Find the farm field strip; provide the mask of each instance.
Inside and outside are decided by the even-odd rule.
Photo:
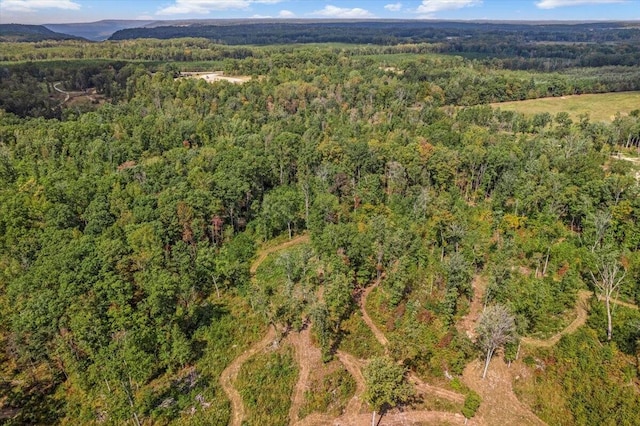
[[[592,121],[613,121],[617,113],[625,115],[632,111],[640,108],[640,92],[626,92],[578,95],[533,99],[529,100],[495,103],[489,104],[495,108],[517,111],[526,114],[534,114],[547,112],[554,115],[560,112],[568,112],[573,120],[578,120],[580,114],[588,114]]]

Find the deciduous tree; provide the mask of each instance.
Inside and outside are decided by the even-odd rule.
[[[477,344],[484,353],[486,358],[485,365],[482,377],[485,378],[491,358],[494,354],[495,350],[515,340],[516,336],[516,329],[515,320],[513,316],[505,306],[496,304],[487,307],[480,317],[476,330],[478,337]]]

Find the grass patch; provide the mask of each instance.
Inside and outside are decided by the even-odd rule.
[[[463,407],[462,403],[453,402],[453,401],[433,395],[418,395],[415,400],[411,402],[410,407],[415,410],[428,411],[438,411],[456,413],[460,413]]]
[[[243,424],[264,426],[271,425],[283,425],[288,423],[288,414],[291,403],[291,396],[298,374],[298,369],[293,354],[293,348],[287,345],[281,348],[277,352],[261,353],[250,359],[240,369],[236,385],[239,390],[246,408],[247,416]]]
[[[348,402],[355,392],[356,388],[356,382],[348,371],[337,361],[333,361],[326,367],[328,372],[312,379],[310,389],[305,392],[305,402],[300,412],[300,418],[303,418],[315,412],[338,416],[342,413]]]
[[[492,107],[504,110],[515,111],[529,115],[548,112],[553,116],[559,112],[568,112],[573,120],[576,122],[581,114],[587,114],[592,121],[601,121],[610,122],[615,118],[616,112],[625,115],[640,107],[640,92],[620,92],[616,93],[590,94],[534,99],[529,100],[497,103],[491,104]]]
[[[614,345],[600,343],[596,331],[587,326],[579,329],[574,333],[563,337],[557,345],[550,349],[535,350],[530,357],[535,365],[535,372],[522,376],[514,384],[514,392],[543,420],[550,424],[577,425],[590,424],[597,425],[638,424],[637,409],[640,404],[640,396],[637,391],[638,379],[633,357],[624,354]]]

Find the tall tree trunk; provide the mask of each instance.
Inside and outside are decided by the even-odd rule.
[[[375,426],[376,413],[375,409],[372,414],[372,421],[371,425],[374,426]]]
[[[482,377],[484,379],[486,376],[491,358],[492,357],[493,349],[488,349],[487,352],[486,358],[485,365]]]
[[[607,327],[607,340],[610,341],[612,337],[612,320],[610,302],[610,295],[607,291],[606,297],[605,295],[605,300],[607,315],[608,324]]]
[[[305,223],[308,228],[309,224],[308,226],[309,219],[310,199],[310,189],[307,181],[302,186],[302,191],[304,195],[305,211]]]

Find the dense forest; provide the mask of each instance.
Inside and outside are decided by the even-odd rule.
[[[325,424],[366,414],[416,416],[417,421],[483,424],[639,424],[640,396],[640,107],[604,123],[565,113],[531,115],[487,106],[491,102],[640,89],[640,67],[611,58],[638,55],[637,29],[591,32],[572,27],[556,37],[613,37],[609,52],[603,45],[578,44],[568,49],[541,44],[530,48],[564,65],[544,67],[537,54],[525,55],[515,40],[472,57],[452,55],[455,44],[396,43],[407,39],[386,40],[383,45],[318,44],[269,46],[225,46],[203,38],[131,41],[2,43],[0,76],[0,422],[7,424]],[[247,78],[242,84],[184,77],[184,71],[215,71]],[[467,28],[496,38],[504,28]],[[581,48],[607,59],[589,63]]]

